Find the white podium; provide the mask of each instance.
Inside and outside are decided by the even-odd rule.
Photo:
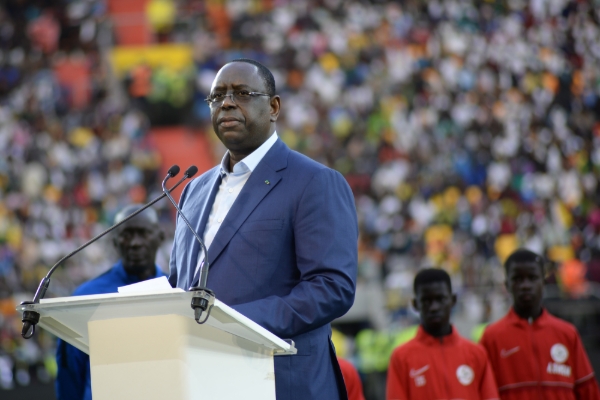
[[[129,400],[134,399],[155,400],[246,399],[275,400],[274,355],[296,354],[293,343],[286,342],[216,299],[207,323],[202,325],[196,324],[190,304],[193,293],[175,289],[167,291],[129,294],[109,294],[47,299],[38,304],[19,306],[18,311],[35,310],[42,316],[38,325],[90,355],[93,400]]]

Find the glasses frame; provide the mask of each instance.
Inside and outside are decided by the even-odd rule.
[[[217,106],[223,103],[224,103],[225,99],[229,97],[231,97],[232,102],[236,103],[234,104],[238,104],[235,100],[235,94],[241,92],[245,92],[248,90],[240,90],[227,94],[225,94],[222,100],[214,100],[210,98],[210,96],[204,99],[205,102],[210,106]],[[264,96],[273,97],[269,94],[260,92],[248,91],[248,93],[250,97],[248,100],[255,97],[260,96]]]

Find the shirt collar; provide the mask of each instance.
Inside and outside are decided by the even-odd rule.
[[[516,325],[524,327],[529,324],[528,320],[520,317],[516,312],[513,307],[511,307],[507,317],[510,322]],[[543,327],[547,324],[549,316],[547,310],[544,308],[542,308],[542,312],[539,317],[533,320],[531,325],[534,327]]]
[[[426,332],[420,324],[417,331],[416,339],[424,344],[429,346],[445,344],[448,345],[456,343],[459,339],[459,335],[456,329],[452,325],[451,327],[452,329],[450,334],[442,337],[435,337]]]
[[[270,149],[274,145],[278,138],[277,132],[274,132],[263,144],[235,165],[232,172],[234,175],[241,174],[248,172],[252,172]],[[221,176],[229,174],[229,151],[227,151],[221,160],[220,171]]]

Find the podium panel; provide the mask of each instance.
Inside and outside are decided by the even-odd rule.
[[[109,294],[71,297],[42,300],[39,304],[20,305],[18,311],[35,310],[42,316],[38,325],[90,355],[92,392],[94,400],[155,399],[183,400],[220,399],[275,400],[274,355],[296,354],[295,344],[286,342],[218,300],[214,304],[210,317],[205,324],[200,325],[195,322],[190,304],[193,293],[173,290],[138,294]]]
[[[272,352],[257,344],[207,325],[199,325],[188,318],[176,315],[159,316],[93,321],[88,324],[93,400],[121,400],[139,398],[147,400],[163,400],[238,399],[275,400],[274,369]]]

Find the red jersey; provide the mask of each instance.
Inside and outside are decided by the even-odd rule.
[[[388,373],[386,400],[455,400],[464,399],[473,400],[477,399],[484,400],[499,399],[498,393],[493,374],[484,349],[480,346],[462,338],[453,327],[451,334],[440,338],[433,337],[425,332],[420,325],[415,338],[395,349],[391,357]]]
[[[357,371],[351,363],[343,359],[338,358],[338,360],[344,380],[348,395],[348,400],[365,400],[363,392],[362,383],[359,375]]]
[[[487,327],[480,342],[486,349],[495,374],[502,400],[569,400],[573,399],[600,400],[600,395],[593,371],[578,334],[574,326],[549,314],[545,309],[537,319],[531,322],[518,316],[512,308],[505,317]]]

